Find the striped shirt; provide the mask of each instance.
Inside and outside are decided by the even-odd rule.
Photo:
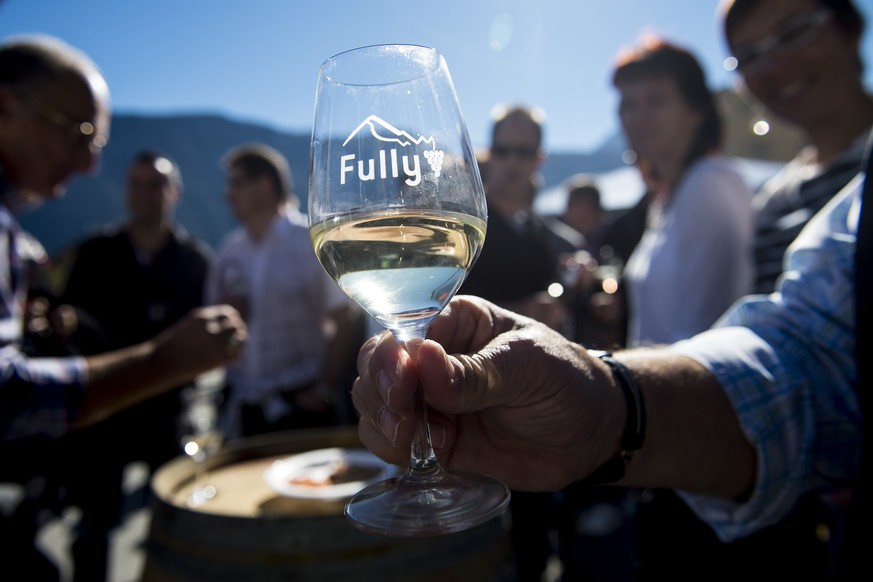
[[[808,148],[802,151],[789,163],[763,185],[753,200],[753,208],[756,214],[754,256],[756,273],[754,293],[770,293],[775,289],[776,281],[784,267],[785,251],[809,220],[862,169],[862,161],[869,132],[864,132],[851,147],[826,166],[822,167],[815,164],[813,151]]]
[[[774,523],[787,514],[803,492],[846,484],[858,471],[862,441],[861,409],[856,390],[857,368],[854,356],[855,341],[854,260],[864,174],[858,174],[805,228],[788,250],[785,275],[779,280],[775,294],[746,297],[725,314],[714,328],[671,348],[702,363],[715,375],[730,399],[744,433],[757,452],[757,473],[753,492],[746,502],[681,493],[692,509],[727,542]]]
[[[17,241],[23,234],[14,218],[2,203],[10,193],[0,173],[0,442],[11,441],[26,437],[39,436],[57,437],[71,431],[84,398],[85,360],[78,357],[57,359],[51,358],[28,358],[19,349],[23,332],[23,308],[27,287],[26,272]]]

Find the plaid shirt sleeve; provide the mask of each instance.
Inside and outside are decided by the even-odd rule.
[[[25,283],[20,258],[15,250],[16,225],[6,209],[0,209],[0,443],[35,436],[58,437],[71,430],[84,399],[85,359],[78,357],[55,359],[26,357],[17,347],[21,340]]]
[[[8,346],[0,349],[0,440],[8,441],[35,436],[59,437],[72,429],[84,398],[83,384],[85,373],[84,359],[79,357],[56,359],[26,358],[14,347]]]
[[[856,393],[854,274],[853,264],[863,180],[858,176],[810,222],[788,250],[785,270],[776,292],[768,296],[752,296],[741,301],[710,330],[671,348],[704,364],[721,383],[734,408],[746,437],[757,451],[757,478],[750,498],[741,503],[724,499],[679,492],[688,504],[725,541],[735,540],[777,521],[789,512],[802,493],[815,489],[847,484],[859,467],[862,436],[861,407]]]

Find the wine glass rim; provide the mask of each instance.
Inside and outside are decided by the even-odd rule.
[[[389,85],[408,82],[424,77],[440,67],[444,59],[440,51],[430,46],[411,43],[382,43],[361,46],[345,50],[335,54],[324,61],[320,68],[320,75],[334,84],[352,86],[379,85]],[[380,82],[365,81],[354,82],[340,80],[327,71],[330,67],[337,64],[339,60],[352,55],[375,51],[390,48],[415,50],[430,53],[433,59],[433,65],[429,67],[422,67],[419,73]]]

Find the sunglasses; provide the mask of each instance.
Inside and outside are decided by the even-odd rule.
[[[540,148],[527,146],[519,146],[515,147],[509,146],[492,146],[491,151],[492,155],[498,157],[508,157],[513,155],[523,159],[532,159],[537,156]]]
[[[105,147],[108,141],[107,137],[96,132],[94,125],[89,121],[79,122],[73,121],[69,116],[50,106],[32,99],[27,99],[25,103],[26,108],[37,116],[53,125],[64,133],[67,144],[76,148],[87,148],[95,153]]]
[[[813,12],[801,14],[789,19],[772,34],[758,42],[739,48],[733,55],[736,60],[736,67],[742,74],[752,74],[761,70],[766,62],[768,55],[779,53],[786,54],[801,48],[814,40],[831,18],[831,14],[826,9]]]

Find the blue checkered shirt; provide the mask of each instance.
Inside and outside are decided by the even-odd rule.
[[[812,490],[824,490],[849,483],[858,470],[862,445],[861,409],[856,390],[854,272],[854,259],[864,174],[858,175],[813,218],[786,252],[786,267],[774,294],[749,297],[739,302],[710,330],[671,348],[704,364],[721,383],[733,406],[745,435],[757,452],[757,478],[750,498],[742,503],[699,495],[680,493],[693,510],[725,541],[737,539],[775,522],[787,514],[801,495]]]
[[[23,314],[27,285],[23,262],[17,250],[16,240],[21,232],[15,219],[3,204],[3,200],[10,194],[0,173],[0,443],[35,436],[58,437],[71,430],[84,398],[85,361],[81,358],[27,358],[19,349],[23,331]]]

